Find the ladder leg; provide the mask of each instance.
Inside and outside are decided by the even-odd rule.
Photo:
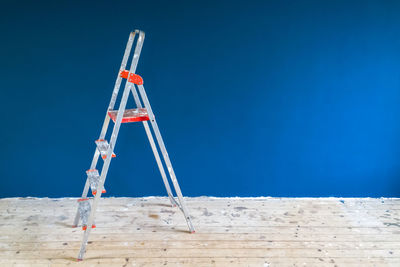
[[[148,138],[155,158],[160,172],[162,177],[163,182],[165,186],[168,196],[173,207],[174,206],[179,206],[179,202],[178,204],[173,196],[165,171],[156,146],[153,137],[147,121],[143,121],[144,128]],[[131,91],[132,91],[137,108],[142,108],[142,106],[135,87],[132,87]]]
[[[159,146],[161,151],[171,179],[180,204],[180,207],[184,215],[190,231],[192,233],[195,231],[193,226],[191,220],[190,216],[186,208],[180,188],[170,160],[164,143],[156,121],[149,102],[145,91],[143,85],[138,85],[139,92],[143,101],[144,105],[147,110],[150,120],[154,132]]]
[[[133,43],[135,37],[136,31],[130,33],[129,37],[124,53],[119,72],[117,76],[109,106],[107,111],[113,109],[115,105],[116,100],[120,87],[122,81],[122,77],[120,77],[120,72],[126,68],[126,67]],[[105,119],[103,123],[102,129],[100,135],[98,139],[104,139],[105,135],[106,135],[109,124],[110,119],[107,113],[106,114]],[[94,169],[96,167],[99,155],[100,155],[99,151],[96,148],[91,164],[90,169]],[[83,192],[82,193],[81,198],[86,198],[89,188],[89,180],[87,176]],[[79,223],[79,212],[77,207],[77,209],[73,224],[73,227],[76,227]]]
[[[118,110],[118,113],[111,137],[109,147],[107,153],[107,155],[102,168],[101,175],[98,186],[97,193],[94,198],[93,203],[85,232],[83,238],[80,251],[78,255],[78,260],[82,260],[85,253],[89,235],[92,227],[96,212],[98,203],[101,196],[104,185],[109,167],[116,142],[120,126],[122,121],[123,115],[126,105],[131,85],[133,84],[127,83],[125,87],[120,106]]]
[[[84,234],[82,242],[80,251],[78,255],[78,260],[82,260],[86,250],[88,239],[96,213],[98,202],[101,196],[109,167],[119,131],[129,94],[133,85],[131,82],[127,82],[124,89],[120,104],[114,126],[111,136],[106,158],[103,165],[99,181],[97,190],[97,194],[95,195],[88,220],[87,227]],[[130,48],[125,51],[123,63],[126,65],[127,60],[130,50]],[[130,73],[134,69],[136,69],[137,61],[133,60],[130,69]],[[144,41],[141,34],[138,39],[136,46],[140,45],[140,41]],[[114,92],[110,104],[114,105],[116,97],[114,99]],[[131,34],[129,40],[133,42],[132,33]],[[109,123],[109,117],[107,118]],[[120,81],[118,87],[119,89]],[[130,46],[132,46],[131,42]]]
[[[173,206],[180,206],[175,199],[172,192],[161,160],[156,146],[150,129],[148,125],[147,121],[142,121],[148,138],[160,172],[170,201]],[[138,61],[142,48],[145,36],[144,32],[140,31],[137,43],[132,61],[132,65],[131,72],[135,72]],[[142,108],[142,106],[135,87],[132,86],[131,90],[134,97],[134,101],[135,101],[137,108]]]
[[[88,238],[90,234],[92,227],[91,225],[88,225],[86,231],[85,229],[82,243],[79,253],[78,258],[77,257],[78,261],[84,260],[83,259],[84,255],[86,251],[87,241],[88,243]]]
[[[168,180],[163,166],[152,135],[148,124],[147,121],[143,121],[143,124],[147,135],[157,163],[159,169],[169,198],[172,205],[175,206],[179,206],[179,202],[178,204],[173,196]]]

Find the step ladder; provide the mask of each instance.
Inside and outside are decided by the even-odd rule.
[[[96,227],[94,221],[98,204],[102,194],[106,192],[104,186],[111,159],[117,156],[113,151],[115,147],[121,123],[138,122],[142,122],[153,152],[172,207],[178,207],[183,213],[191,234],[195,231],[183,199],[181,191],[168,154],[152,110],[143,85],[143,79],[135,73],[142,48],[145,36],[144,32],[136,30],[130,34],[118,74],[99,138],[95,141],[96,147],[94,155],[91,164],[90,169],[86,171],[87,177],[83,192],[81,197],[78,201],[78,207],[73,224],[76,228],[81,220],[84,232],[82,243],[78,257],[78,261],[82,260],[86,251],[86,247],[91,230]],[[156,142],[161,152],[164,162],[176,193],[177,199],[173,195],[163,164],[156,146]],[[127,80],[126,81],[118,111],[114,109],[121,84],[123,80]],[[130,92],[132,92],[137,108],[133,109],[125,109]],[[135,40],[135,36],[138,36],[131,64],[129,71],[125,69]],[[109,125],[110,119],[115,123],[112,132],[109,143],[105,138]],[[100,155],[103,160],[103,164],[100,174],[96,167]],[[87,198],[89,187],[90,187],[93,197]],[[148,121],[149,121],[156,139],[154,140]]]

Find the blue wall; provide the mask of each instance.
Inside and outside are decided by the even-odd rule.
[[[59,197],[80,195],[95,146],[93,140],[97,139],[129,32],[133,28],[143,29],[147,34],[137,72],[142,76],[183,191],[185,195],[244,196],[400,196],[400,6],[398,1],[227,1],[223,2],[119,1],[85,3],[60,1],[26,3],[18,1],[14,4],[2,5],[0,20],[0,82],[2,106],[0,173],[0,197],[21,196]],[[121,130],[115,151],[118,156],[112,163],[106,185],[108,196],[166,195],[163,185],[141,124],[127,124]]]

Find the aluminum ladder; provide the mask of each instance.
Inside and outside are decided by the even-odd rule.
[[[171,204],[180,208],[183,213],[191,234],[195,232],[188,212],[174,171],[154,115],[152,110],[143,85],[143,78],[135,73],[141,52],[145,36],[143,31],[136,30],[130,33],[130,34],[115,84],[112,95],[106,114],[99,139],[95,141],[96,147],[90,168],[87,172],[87,177],[83,192],[81,197],[78,201],[78,206],[73,226],[77,227],[81,219],[84,232],[83,238],[77,261],[83,260],[89,236],[91,231],[95,226],[94,221],[98,204],[102,194],[105,193],[104,185],[111,160],[115,155],[113,151],[115,147],[121,123],[136,122],[142,121],[144,127],[153,152]],[[173,194],[167,176],[148,122],[149,121],[152,128],[163,159],[177,196],[176,200]],[[123,79],[126,79],[124,90],[118,110],[114,109],[121,84]],[[132,92],[137,109],[125,109],[130,92]],[[132,47],[136,36],[137,41],[129,71],[125,69],[130,56]],[[109,126],[110,118],[114,123],[113,129],[109,143],[105,138]],[[100,155],[104,161],[100,174],[96,167],[98,161]],[[90,186],[93,197],[87,198]]]

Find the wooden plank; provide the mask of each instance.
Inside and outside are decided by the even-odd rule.
[[[265,207],[272,209],[276,208],[279,209],[284,208],[305,206],[310,207],[321,208],[334,205],[343,206],[350,210],[354,208],[363,209],[381,209],[384,207],[391,207],[396,209],[400,209],[398,199],[343,199],[333,198],[329,200],[322,198],[315,201],[317,199],[307,199],[299,198],[287,199],[283,198],[279,199],[271,198],[256,198],[244,199],[226,198],[218,199],[196,198],[187,198],[186,201],[189,206],[202,206],[204,199],[206,199],[207,206],[225,206],[240,205],[244,204],[248,207],[256,206],[260,208]],[[0,209],[17,207],[20,208],[27,207],[32,208],[32,203],[42,203],[49,207],[57,207],[61,205],[65,205],[76,204],[76,199],[52,199],[42,198],[40,199],[32,198],[30,199],[12,199],[0,200]],[[156,197],[154,198],[144,198],[140,199],[124,198],[109,198],[101,199],[100,203],[102,207],[111,206],[134,206],[161,205],[166,207],[170,207],[170,205],[167,198]]]
[[[362,242],[358,241],[344,241],[336,242],[314,241],[293,241],[247,240],[138,240],[134,241],[126,240],[120,241],[100,240],[98,241],[89,241],[90,249],[100,250],[111,249],[116,249],[120,250],[125,249],[141,249],[145,248],[162,249],[166,247],[170,248],[181,249],[191,248],[196,249],[213,249],[211,248],[220,249],[240,249],[238,248],[247,249],[261,248],[270,249],[324,249],[360,249],[364,250],[383,249],[389,249],[400,250],[400,242],[380,241],[374,242],[366,241]],[[0,242],[0,251],[16,251],[61,250],[77,250],[80,246],[80,241],[70,241],[66,242],[60,241],[32,242],[13,242]]]
[[[13,264],[17,264],[21,266],[83,266],[146,266],[153,266],[157,267],[162,266],[202,266],[206,267],[215,266],[255,266],[259,267],[280,266],[294,266],[294,263],[288,263],[285,259],[275,258],[270,259],[254,258],[197,258],[193,257],[189,258],[169,258],[165,257],[156,259],[152,258],[150,262],[147,258],[113,258],[87,259],[83,262],[78,263],[72,259],[33,259],[29,260],[17,259],[0,259],[0,265],[9,266]],[[379,264],[384,264],[384,266],[398,266],[399,261],[397,259],[389,258],[384,259],[374,258],[369,259],[351,258],[337,258],[319,257],[317,258],[290,258],[293,262],[300,266],[331,266],[350,266],[354,267],[365,266],[383,266]]]
[[[382,208],[377,210],[359,209],[348,209],[345,207],[333,205],[328,208],[323,208],[319,209],[314,207],[310,208],[306,207],[282,207],[275,209],[271,209],[266,207],[248,206],[220,206],[208,205],[203,207],[195,206],[189,207],[194,215],[200,215],[209,211],[217,212],[223,215],[225,214],[246,213],[257,215],[296,216],[336,215],[344,215],[361,216],[365,214],[373,216],[381,215],[392,216],[398,216],[400,211],[396,209],[394,210]],[[22,216],[27,212],[34,214],[39,214],[43,212],[54,212],[58,214],[65,213],[71,213],[72,209],[76,208],[76,203],[70,203],[72,204],[55,207],[42,209],[36,208],[23,208],[17,207],[0,209],[2,211],[1,215],[2,217],[14,215],[15,216]],[[98,211],[105,212],[114,212],[135,213],[146,211],[147,212],[161,211],[172,214],[177,213],[179,209],[166,206],[149,205],[145,208],[140,206],[129,206],[119,205],[114,207],[110,206],[104,206],[100,204]]]
[[[169,248],[155,249],[151,248],[135,249],[117,249],[113,250],[107,249],[99,249],[91,250],[89,245],[86,258],[99,258],[103,257],[107,258],[114,257],[154,258],[169,257],[178,258],[182,257],[186,258],[191,257],[223,257],[227,258],[231,257],[240,258],[272,258],[311,257],[321,257],[319,256],[330,257],[351,258],[358,257],[379,258],[383,257],[388,258],[396,258],[400,260],[400,250],[393,249],[389,250],[385,249],[370,249],[366,250],[354,249],[308,249],[300,248],[296,249],[266,248],[237,249],[231,248],[226,249],[222,248],[213,249],[201,248],[193,248],[181,249]],[[0,251],[0,257],[3,259],[30,259],[53,258],[72,258],[76,256],[76,252],[72,250],[54,250],[26,251]]]
[[[287,241],[311,241],[334,242],[354,241],[363,242],[400,242],[399,236],[389,235],[334,235],[327,233],[326,235],[322,234],[317,235],[311,234],[298,234],[288,235],[276,233],[272,234],[256,233],[222,233],[202,234],[203,233],[190,234],[186,233],[167,232],[156,231],[151,233],[137,234],[126,233],[118,234],[110,232],[105,234],[99,234],[95,233],[91,234],[90,240],[94,241],[98,241],[102,240],[107,241],[131,241],[154,240],[200,240],[204,241],[213,240],[242,240],[245,242],[249,240]],[[81,240],[83,234],[67,235],[46,234],[40,235],[31,234],[22,236],[21,234],[14,234],[1,237],[1,242],[11,242],[17,238],[18,242],[42,242],[57,241],[62,242],[77,241]]]
[[[400,232],[398,228],[394,226],[382,227],[346,227],[324,226],[314,227],[316,226],[299,226],[295,225],[291,226],[246,226],[212,225],[199,225],[196,229],[198,234],[231,233],[240,233],[244,234],[254,232],[268,234],[280,233],[282,235],[289,234],[293,235],[298,234],[326,235],[328,233],[334,235],[351,235],[355,236],[362,235],[393,235],[395,239],[397,235],[400,239]],[[186,231],[186,226],[173,224],[169,225],[151,224],[144,224],[140,225],[134,224],[115,227],[111,227],[112,223],[104,224],[97,222],[97,226],[93,233],[100,234],[112,233],[119,234],[151,233],[164,231],[170,233],[178,233]],[[51,234],[64,235],[78,234],[83,232],[80,227],[74,228],[69,225],[62,225],[58,228],[50,226],[45,226],[41,227],[37,225],[33,226],[28,225],[16,228],[11,226],[3,227],[2,233],[6,236],[17,234],[24,234],[29,235],[33,233],[35,235],[48,235],[50,231]],[[0,235],[0,240],[3,238]]]

